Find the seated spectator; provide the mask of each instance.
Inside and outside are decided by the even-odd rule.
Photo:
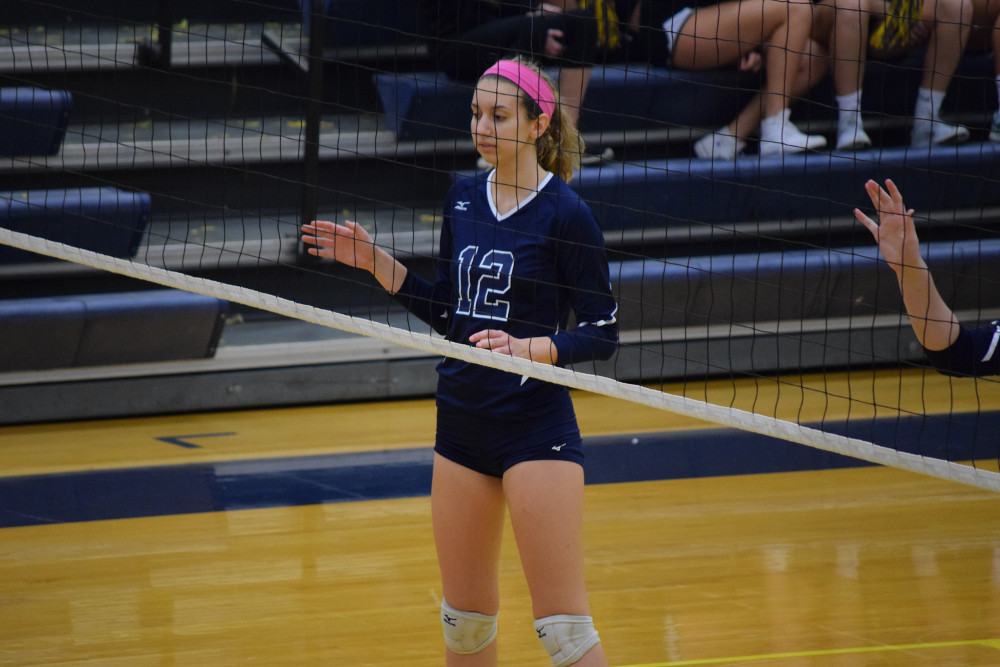
[[[913,210],[905,208],[901,193],[891,180],[885,181],[888,192],[872,179],[864,185],[876,210],[876,221],[855,208],[854,215],[872,234],[878,244],[881,255],[896,274],[904,303],[912,328],[932,365],[944,374],[976,376],[1000,374],[1000,322],[996,321],[973,329],[963,327],[941,296],[919,249],[919,243],[912,217]]]
[[[543,66],[559,66],[558,89],[567,116],[577,124],[594,63],[601,57],[596,23],[593,10],[579,9],[575,0],[553,0],[539,4],[533,10],[524,0],[420,0],[421,31],[427,38],[431,57],[437,68],[456,81],[474,84],[485,69],[498,60],[524,54]],[[613,151],[603,148],[596,153],[584,154],[582,164],[592,163],[613,157]]]
[[[972,30],[969,41],[968,50],[978,52],[992,51],[994,62],[994,74],[999,108],[1000,106],[1000,3],[996,0],[972,0]],[[1000,142],[1000,108],[994,112],[988,137],[990,141]]]
[[[644,0],[626,27],[631,33],[631,51],[656,66],[687,70],[701,70],[732,66],[755,70],[763,66],[765,73],[763,90],[732,122],[696,142],[694,148],[696,155],[703,158],[734,158],[745,150],[747,137],[759,127],[761,155],[772,155],[820,149],[826,146],[826,137],[805,134],[791,122],[789,105],[793,98],[805,92],[819,78],[806,72],[812,60],[809,56],[814,48],[811,38],[813,5],[807,0],[732,0],[716,4],[699,4],[698,0]]]
[[[916,47],[926,45],[922,77],[913,114],[910,145],[916,147],[961,143],[968,140],[969,132],[965,127],[941,122],[940,111],[947,90],[969,39],[974,2],[985,2],[989,0],[823,0],[814,15],[813,37],[825,46],[833,58],[832,71],[838,110],[838,125],[836,145],[837,150],[855,150],[869,147],[872,143],[863,126],[861,115],[862,86],[866,57],[880,60],[893,59]]]

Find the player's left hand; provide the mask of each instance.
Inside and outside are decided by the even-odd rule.
[[[500,353],[523,358],[527,358],[528,347],[524,340],[511,336],[505,332],[500,330],[487,329],[475,333],[470,336],[470,341],[477,347],[491,350]]]
[[[488,349],[498,353],[545,363],[554,363],[554,355],[552,341],[549,337],[530,338],[524,339],[511,336],[502,330],[487,329],[472,334],[469,340],[478,348]]]

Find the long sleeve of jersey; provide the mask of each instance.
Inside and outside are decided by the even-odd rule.
[[[588,215],[587,225],[579,221],[566,227],[567,239],[559,245],[558,262],[559,270],[570,292],[570,305],[576,319],[576,327],[558,331],[552,338],[558,352],[558,365],[565,366],[580,362],[608,359],[616,352],[618,341],[617,304],[612,293],[608,266],[602,234],[595,221]]]
[[[979,377],[989,375],[1000,375],[1000,321],[993,322],[976,328],[961,327],[957,340],[949,347],[940,351],[925,350],[928,360],[939,372],[950,375]]]
[[[438,256],[435,282],[430,282],[410,270],[400,288],[393,296],[400,303],[411,313],[432,327],[434,331],[442,335],[446,334],[450,323],[453,309],[451,283],[448,269],[451,259],[451,239],[450,226],[446,224],[442,229]]]

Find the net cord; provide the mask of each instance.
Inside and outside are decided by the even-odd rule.
[[[451,357],[550,382],[655,408],[724,426],[736,428],[879,464],[956,482],[1000,493],[1000,473],[896,450],[869,442],[730,407],[716,405],[609,378],[500,354],[477,348],[300,303],[246,288],[109,256],[22,233],[0,228],[0,243],[55,258],[174,288],[204,295],[347,332],[375,338],[432,354]]]

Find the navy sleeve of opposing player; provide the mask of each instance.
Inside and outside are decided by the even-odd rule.
[[[558,364],[563,365],[609,358],[616,350],[618,341],[617,304],[612,293],[608,265],[602,233],[587,205],[582,200],[576,199],[574,208],[564,221],[557,257],[559,272],[570,291],[570,305],[575,315],[576,324],[573,328],[557,332],[552,338],[558,353]]]
[[[962,327],[956,340],[950,347],[940,351],[926,350],[926,355],[931,364],[942,373],[950,375],[979,377],[989,375],[1000,375],[1000,321],[995,321],[990,324],[971,329]]]

